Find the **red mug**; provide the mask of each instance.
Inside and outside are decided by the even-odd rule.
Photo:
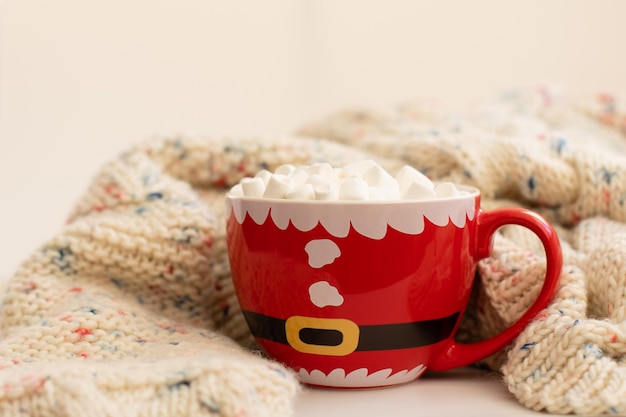
[[[227,196],[227,245],[236,293],[247,322],[258,343],[267,355],[294,369],[303,383],[316,386],[351,388],[379,387],[404,383],[417,379],[425,370],[445,370],[472,364],[500,350],[513,340],[542,308],[546,307],[556,291],[562,265],[561,249],[557,235],[548,222],[532,211],[518,208],[502,208],[489,211],[481,211],[479,190],[461,186],[461,196],[417,201],[303,201]],[[458,343],[454,337],[468,302],[474,281],[477,262],[490,254],[493,235],[498,228],[508,224],[522,225],[539,237],[545,249],[547,266],[543,287],[534,303],[519,320],[494,337],[475,343]]]

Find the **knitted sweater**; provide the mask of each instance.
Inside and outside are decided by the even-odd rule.
[[[43,244],[24,261],[7,284],[2,303],[0,329],[0,416],[290,416],[299,387],[292,371],[253,352],[253,341],[240,312],[230,276],[225,240],[224,192],[243,177],[284,164],[309,164],[325,161],[337,166],[365,158],[375,159],[391,172],[408,162],[435,180],[450,180],[480,187],[485,209],[502,205],[523,205],[537,210],[556,226],[562,240],[565,265],[556,299],[526,329],[509,348],[486,360],[485,364],[502,371],[507,387],[525,407],[559,413],[626,413],[626,332],[622,324],[626,318],[626,138],[626,120],[612,97],[604,95],[580,102],[544,89],[509,93],[457,116],[437,109],[430,103],[416,103],[384,111],[358,110],[339,113],[303,128],[297,135],[281,137],[159,137],[135,146],[103,166],[72,212],[64,229]],[[492,256],[479,263],[479,278],[458,338],[469,341],[491,336],[518,318],[538,293],[545,267],[541,245],[530,232],[512,225],[499,231]]]

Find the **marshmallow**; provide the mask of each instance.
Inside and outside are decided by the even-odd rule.
[[[333,168],[329,163],[316,163],[309,166],[296,166],[289,164],[284,164],[277,167],[274,173],[264,170],[259,171],[253,178],[244,178],[229,191],[231,196],[274,198],[296,200],[346,200],[367,201],[419,200],[454,197],[468,193],[458,189],[452,182],[446,182],[436,185],[417,169],[406,165],[393,176],[372,160],[364,160],[349,164],[342,168]]]
[[[264,196],[265,188],[265,184],[262,178],[258,177],[252,178],[243,178],[240,182],[242,192],[245,197],[254,197],[256,198]]]
[[[302,184],[306,183],[309,177],[309,170],[305,167],[296,167],[289,175],[294,181],[297,184]]]
[[[273,174],[267,170],[264,169],[260,171],[255,175],[255,178],[260,178],[263,180],[265,187],[269,181],[269,180]]]
[[[263,198],[284,198],[285,194],[289,191],[293,183],[293,179],[286,175],[274,174],[269,180],[267,186],[263,195]]]
[[[434,198],[436,197],[435,191],[429,187],[425,186],[422,183],[414,182],[413,181],[402,195],[402,200],[420,200]]]
[[[331,180],[317,174],[313,174],[307,179],[307,183],[312,184],[314,187],[320,185],[329,185],[333,182]]]
[[[459,191],[453,183],[449,182],[444,182],[437,185],[434,190],[436,196],[442,198],[448,197],[452,197],[460,195]]]
[[[241,183],[239,183],[232,187],[230,191],[229,190],[229,195],[235,197],[245,197],[245,195],[243,191],[243,188]]]
[[[432,190],[434,189],[434,185],[432,181],[422,173],[409,165],[404,165],[398,172],[395,177],[399,187],[400,194],[404,195],[409,188],[413,183],[417,183],[428,189]]]
[[[308,169],[308,175],[318,175],[331,181],[335,179],[336,174],[332,166],[328,163],[318,163],[311,165]]]
[[[274,173],[280,175],[290,175],[297,168],[293,165],[289,164],[284,164],[279,166],[275,169]]]
[[[397,185],[396,183],[396,187],[392,187],[372,186],[369,187],[369,200],[375,200],[379,201],[388,200],[399,200],[400,196]]]
[[[316,196],[313,186],[310,184],[302,184],[296,186],[290,190],[285,193],[285,199],[310,200],[314,200]]]
[[[323,185],[318,185],[314,187],[315,195],[315,200],[339,200],[339,189],[336,185],[332,184],[321,184]]]
[[[339,200],[369,200],[369,187],[366,181],[360,178],[355,176],[356,177],[348,177],[341,182],[339,188]]]
[[[368,184],[370,187],[370,199],[381,200],[396,200],[400,198],[399,186],[397,181],[389,173],[379,166],[375,166],[370,168],[364,173],[363,178]]]
[[[397,181],[385,170],[379,166],[373,166],[365,171],[363,175],[363,179],[371,186],[392,187],[397,187],[398,185]]]

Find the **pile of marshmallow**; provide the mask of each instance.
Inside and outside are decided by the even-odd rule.
[[[340,168],[335,168],[327,163],[318,163],[308,166],[281,165],[272,173],[266,170],[259,171],[254,177],[244,178],[230,190],[230,197],[243,197],[300,200],[340,200],[347,201],[418,200],[454,197],[465,193],[450,182],[443,182],[436,185],[427,177],[419,171],[407,165],[401,168],[394,177],[374,161],[364,160],[349,164]]]

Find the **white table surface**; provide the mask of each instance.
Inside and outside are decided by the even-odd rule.
[[[312,388],[305,387],[297,399],[295,417],[377,417],[381,416],[390,417],[442,416],[484,417],[542,416],[551,415],[530,410],[519,404],[504,384],[499,374],[468,368],[463,368],[446,372],[428,373],[421,378],[410,383],[389,388],[357,390],[343,390]]]

